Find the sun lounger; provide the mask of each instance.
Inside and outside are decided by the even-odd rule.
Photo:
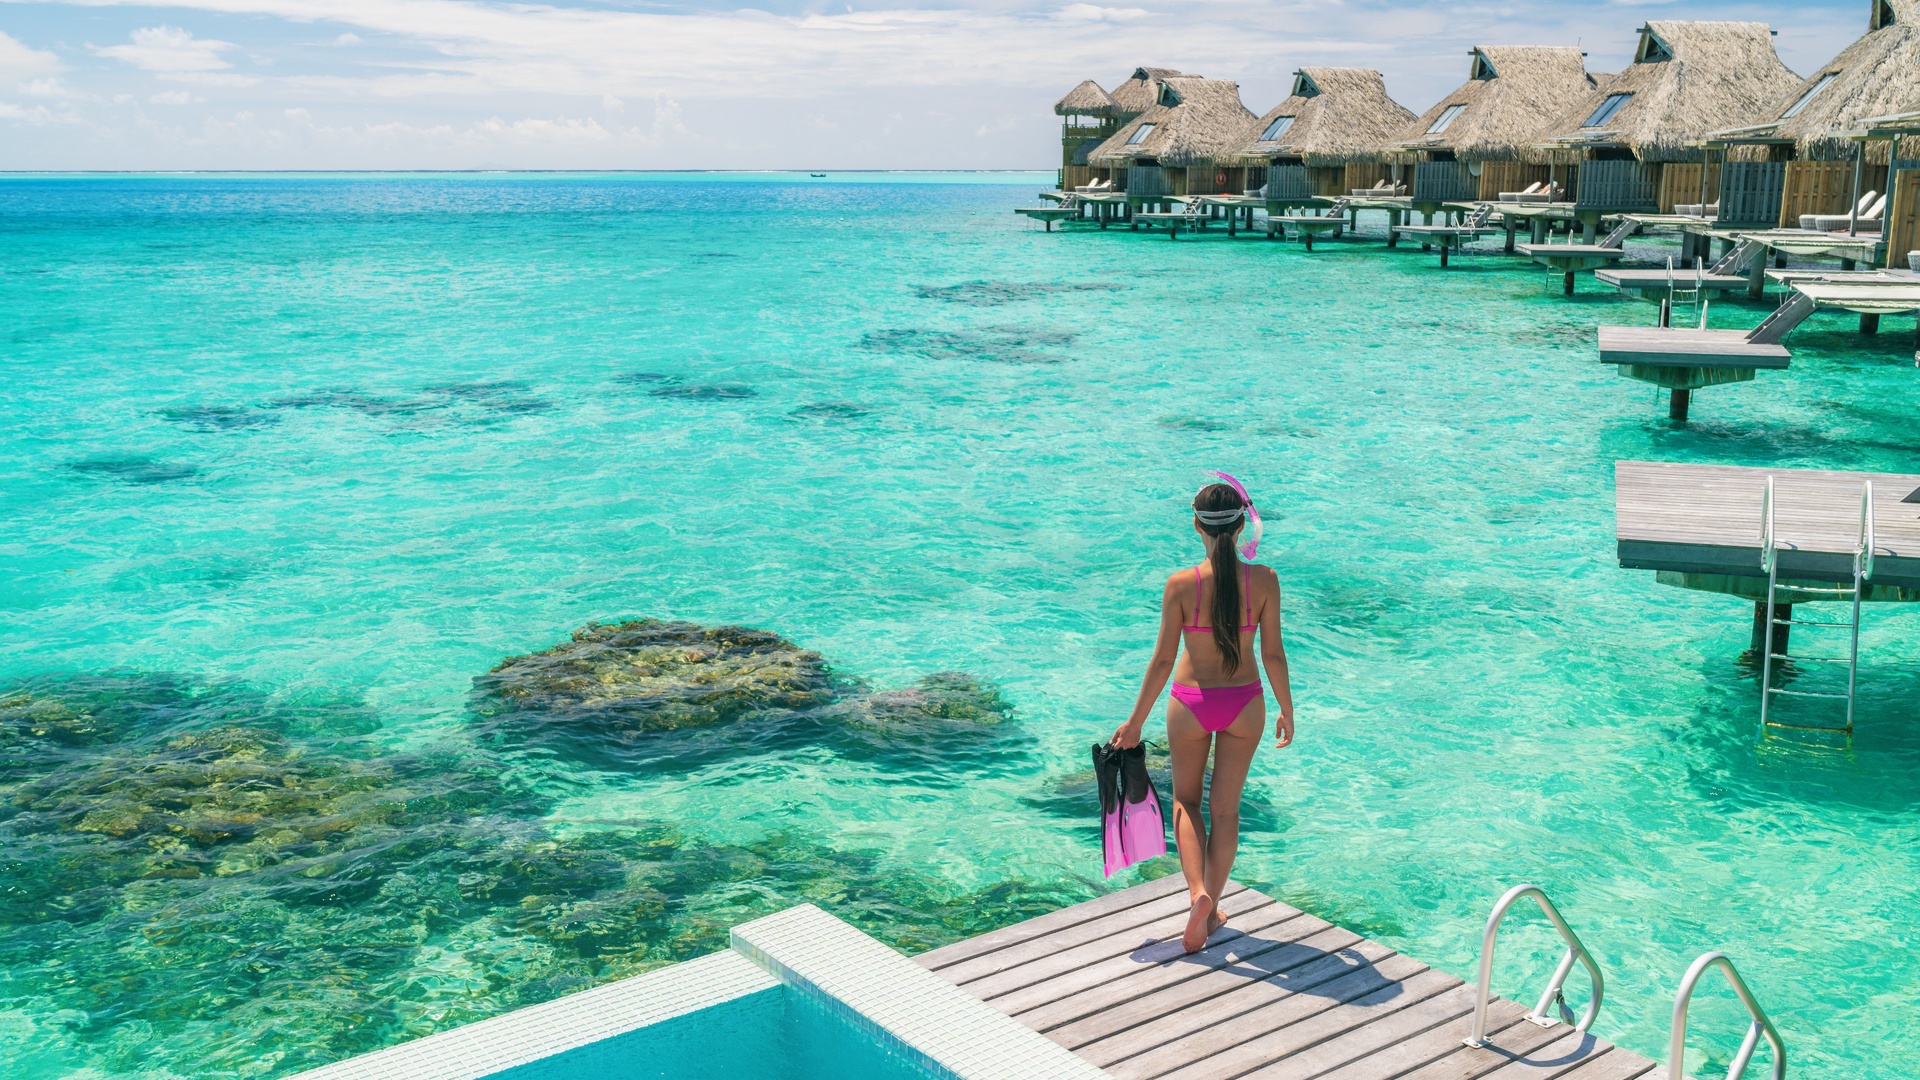
[[[1800,215],[1799,226],[1804,230],[1827,232],[1846,231],[1870,232],[1877,233],[1882,231],[1886,197],[1870,191],[1857,208],[1857,217],[1844,214],[1832,215]]]
[[[1105,193],[1112,190],[1112,181],[1103,179],[1094,181],[1088,185],[1077,187],[1074,192],[1092,194]]]
[[[1719,212],[1719,204],[1717,202],[1704,204],[1676,204],[1674,211],[1676,215],[1709,219],[1717,217]]]
[[[1507,203],[1550,203],[1558,200],[1562,190],[1557,183],[1547,182],[1537,182],[1520,192],[1499,192],[1499,201]]]

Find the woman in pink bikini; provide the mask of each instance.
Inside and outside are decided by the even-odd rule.
[[[1225,920],[1216,903],[1228,880],[1237,850],[1240,802],[1250,764],[1265,727],[1265,703],[1253,653],[1257,628],[1260,664],[1265,665],[1278,705],[1276,748],[1288,746],[1294,736],[1294,715],[1280,625],[1280,589],[1273,569],[1241,562],[1235,548],[1250,520],[1255,528],[1242,549],[1249,560],[1257,551],[1260,521],[1250,497],[1233,477],[1216,472],[1224,482],[1204,487],[1194,499],[1194,527],[1206,548],[1207,558],[1196,567],[1176,571],[1166,582],[1156,646],[1131,716],[1113,735],[1113,743],[1128,748],[1141,742],[1143,725],[1171,675],[1174,684],[1167,708],[1167,728],[1172,760],[1175,835],[1182,869],[1190,890],[1191,912],[1181,943],[1187,952],[1198,951]],[[1202,823],[1200,811],[1210,750],[1213,757],[1209,822]]]

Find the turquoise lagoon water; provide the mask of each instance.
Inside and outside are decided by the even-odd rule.
[[[912,950],[1100,890],[1098,838],[1074,775],[1128,708],[1149,649],[1160,579],[1198,556],[1183,507],[1209,467],[1239,473],[1268,511],[1263,557],[1282,574],[1300,740],[1256,760],[1238,876],[1460,975],[1470,975],[1487,906],[1513,882],[1545,884],[1608,970],[1603,1035],[1661,1058],[1678,974],[1705,948],[1733,954],[1787,1037],[1798,1074],[1895,1078],[1918,1053],[1920,777],[1915,611],[1873,608],[1863,636],[1863,699],[1851,750],[1756,742],[1747,603],[1667,588],[1613,564],[1610,469],[1617,458],[1915,471],[1919,388],[1904,324],[1865,344],[1837,317],[1796,330],[1794,370],[1697,394],[1693,424],[1674,429],[1654,393],[1595,362],[1596,324],[1651,319],[1651,307],[1558,284],[1518,261],[1468,255],[1444,273],[1417,250],[1045,232],[1011,215],[1047,177],[760,176],[21,177],[0,182],[1,680],[14,701],[92,702],[120,727],[43,760],[10,759],[0,935],[0,1048],[11,1076],[276,1076],[724,945],[724,925],[809,898]],[[954,669],[994,682],[1015,709],[1005,739],[897,753],[839,745],[736,747],[677,766],[606,772],[508,747],[463,757],[472,678],[592,621],[642,616],[759,626],[822,653],[843,676],[885,689]],[[1504,946],[1498,988],[1533,994],[1555,955],[1538,919],[1522,920]],[[1695,1006],[1701,1067],[1730,1055],[1738,1014],[1717,987]],[[197,773],[191,732],[212,730],[220,767]],[[1715,321],[1750,326],[1759,311],[1730,301]]]

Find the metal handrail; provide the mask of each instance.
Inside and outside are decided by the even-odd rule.
[[[1466,1045],[1477,1048],[1484,1046],[1497,932],[1508,909],[1522,897],[1531,896],[1569,946],[1538,1005],[1525,1019],[1538,1025],[1549,1026],[1557,1022],[1546,1012],[1557,1000],[1564,1006],[1561,990],[1576,958],[1585,966],[1592,980],[1592,997],[1586,1013],[1576,1026],[1576,1031],[1584,1035],[1598,1015],[1603,999],[1603,976],[1598,965],[1539,886],[1523,883],[1512,888],[1496,903],[1489,916],[1483,935],[1475,1011],[1471,1034],[1465,1041]]]
[[[1861,513],[1860,549],[1856,553],[1856,575],[1859,580],[1863,581],[1872,577],[1873,571],[1875,539],[1874,532],[1873,485],[1872,480],[1866,480],[1864,484]]]
[[[1768,475],[1765,479],[1762,507],[1761,549],[1761,566],[1764,571],[1772,572],[1775,555],[1774,537],[1775,533],[1774,504],[1774,476]]]
[[[1682,979],[1674,1007],[1672,1033],[1669,1050],[1669,1080],[1685,1080],[1684,1059],[1687,1025],[1687,1014],[1691,996],[1697,982],[1711,966],[1720,968],[1752,1019],[1752,1023],[1727,1072],[1727,1080],[1739,1080],[1764,1034],[1773,1052],[1773,1080],[1784,1080],[1786,1073],[1786,1052],[1784,1043],[1729,958],[1722,953],[1714,951],[1703,954],[1693,962]]]

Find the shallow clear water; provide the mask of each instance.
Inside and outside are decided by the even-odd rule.
[[[1040,231],[1009,214],[1041,184],[790,178],[500,177],[10,179],[0,184],[0,520],[0,685],[71,697],[74,677],[121,671],[99,696],[139,701],[140,724],[266,724],[295,741],[260,752],[277,798],[367,768],[423,792],[368,851],[419,842],[400,873],[370,854],[256,879],[253,862],[164,863],[75,907],[41,896],[0,929],[0,1046],[13,1075],[280,1074],[718,946],[725,923],[808,898],[912,949],[1099,888],[1097,832],[1068,781],[1128,707],[1150,645],[1159,581],[1199,555],[1182,508],[1209,467],[1240,474],[1269,512],[1264,559],[1280,569],[1301,731],[1295,747],[1256,759],[1239,876],[1460,975],[1470,975],[1487,906],[1512,882],[1544,884],[1609,973],[1601,1034],[1663,1059],[1672,990],[1688,960],[1709,947],[1733,954],[1789,1041],[1796,1073],[1894,1078],[1917,1052],[1920,770],[1914,611],[1872,608],[1863,636],[1863,696],[1853,748],[1757,747],[1745,602],[1664,588],[1612,560],[1611,462],[1625,458],[1915,471],[1919,386],[1903,319],[1864,346],[1846,319],[1822,315],[1795,332],[1793,371],[1696,394],[1693,424],[1675,430],[1652,392],[1595,362],[1596,323],[1651,320],[1651,307],[1587,291],[1572,300],[1519,261],[1468,254],[1446,273],[1415,250]],[[738,746],[685,767],[602,773],[512,751],[469,774],[431,764],[467,727],[471,679],[590,622],[650,615],[767,628],[879,689],[954,669],[996,682],[1015,707],[1015,738],[946,755]],[[484,845],[446,804],[529,791],[512,865],[639,823],[672,823],[668,847],[739,871],[636,887],[624,847],[593,872],[627,882],[617,911],[579,916],[532,885],[496,904],[461,865],[434,879],[437,845]],[[18,846],[0,867],[0,886],[20,897],[87,862],[69,834],[180,860],[229,833],[83,817],[138,757],[63,764],[97,771],[39,798],[53,847]],[[1553,950],[1534,919],[1504,944],[1499,989],[1535,993]],[[1717,987],[1696,1004],[1696,1043],[1725,1067],[1737,1014]],[[1715,321],[1750,326],[1760,312],[1730,301]]]

